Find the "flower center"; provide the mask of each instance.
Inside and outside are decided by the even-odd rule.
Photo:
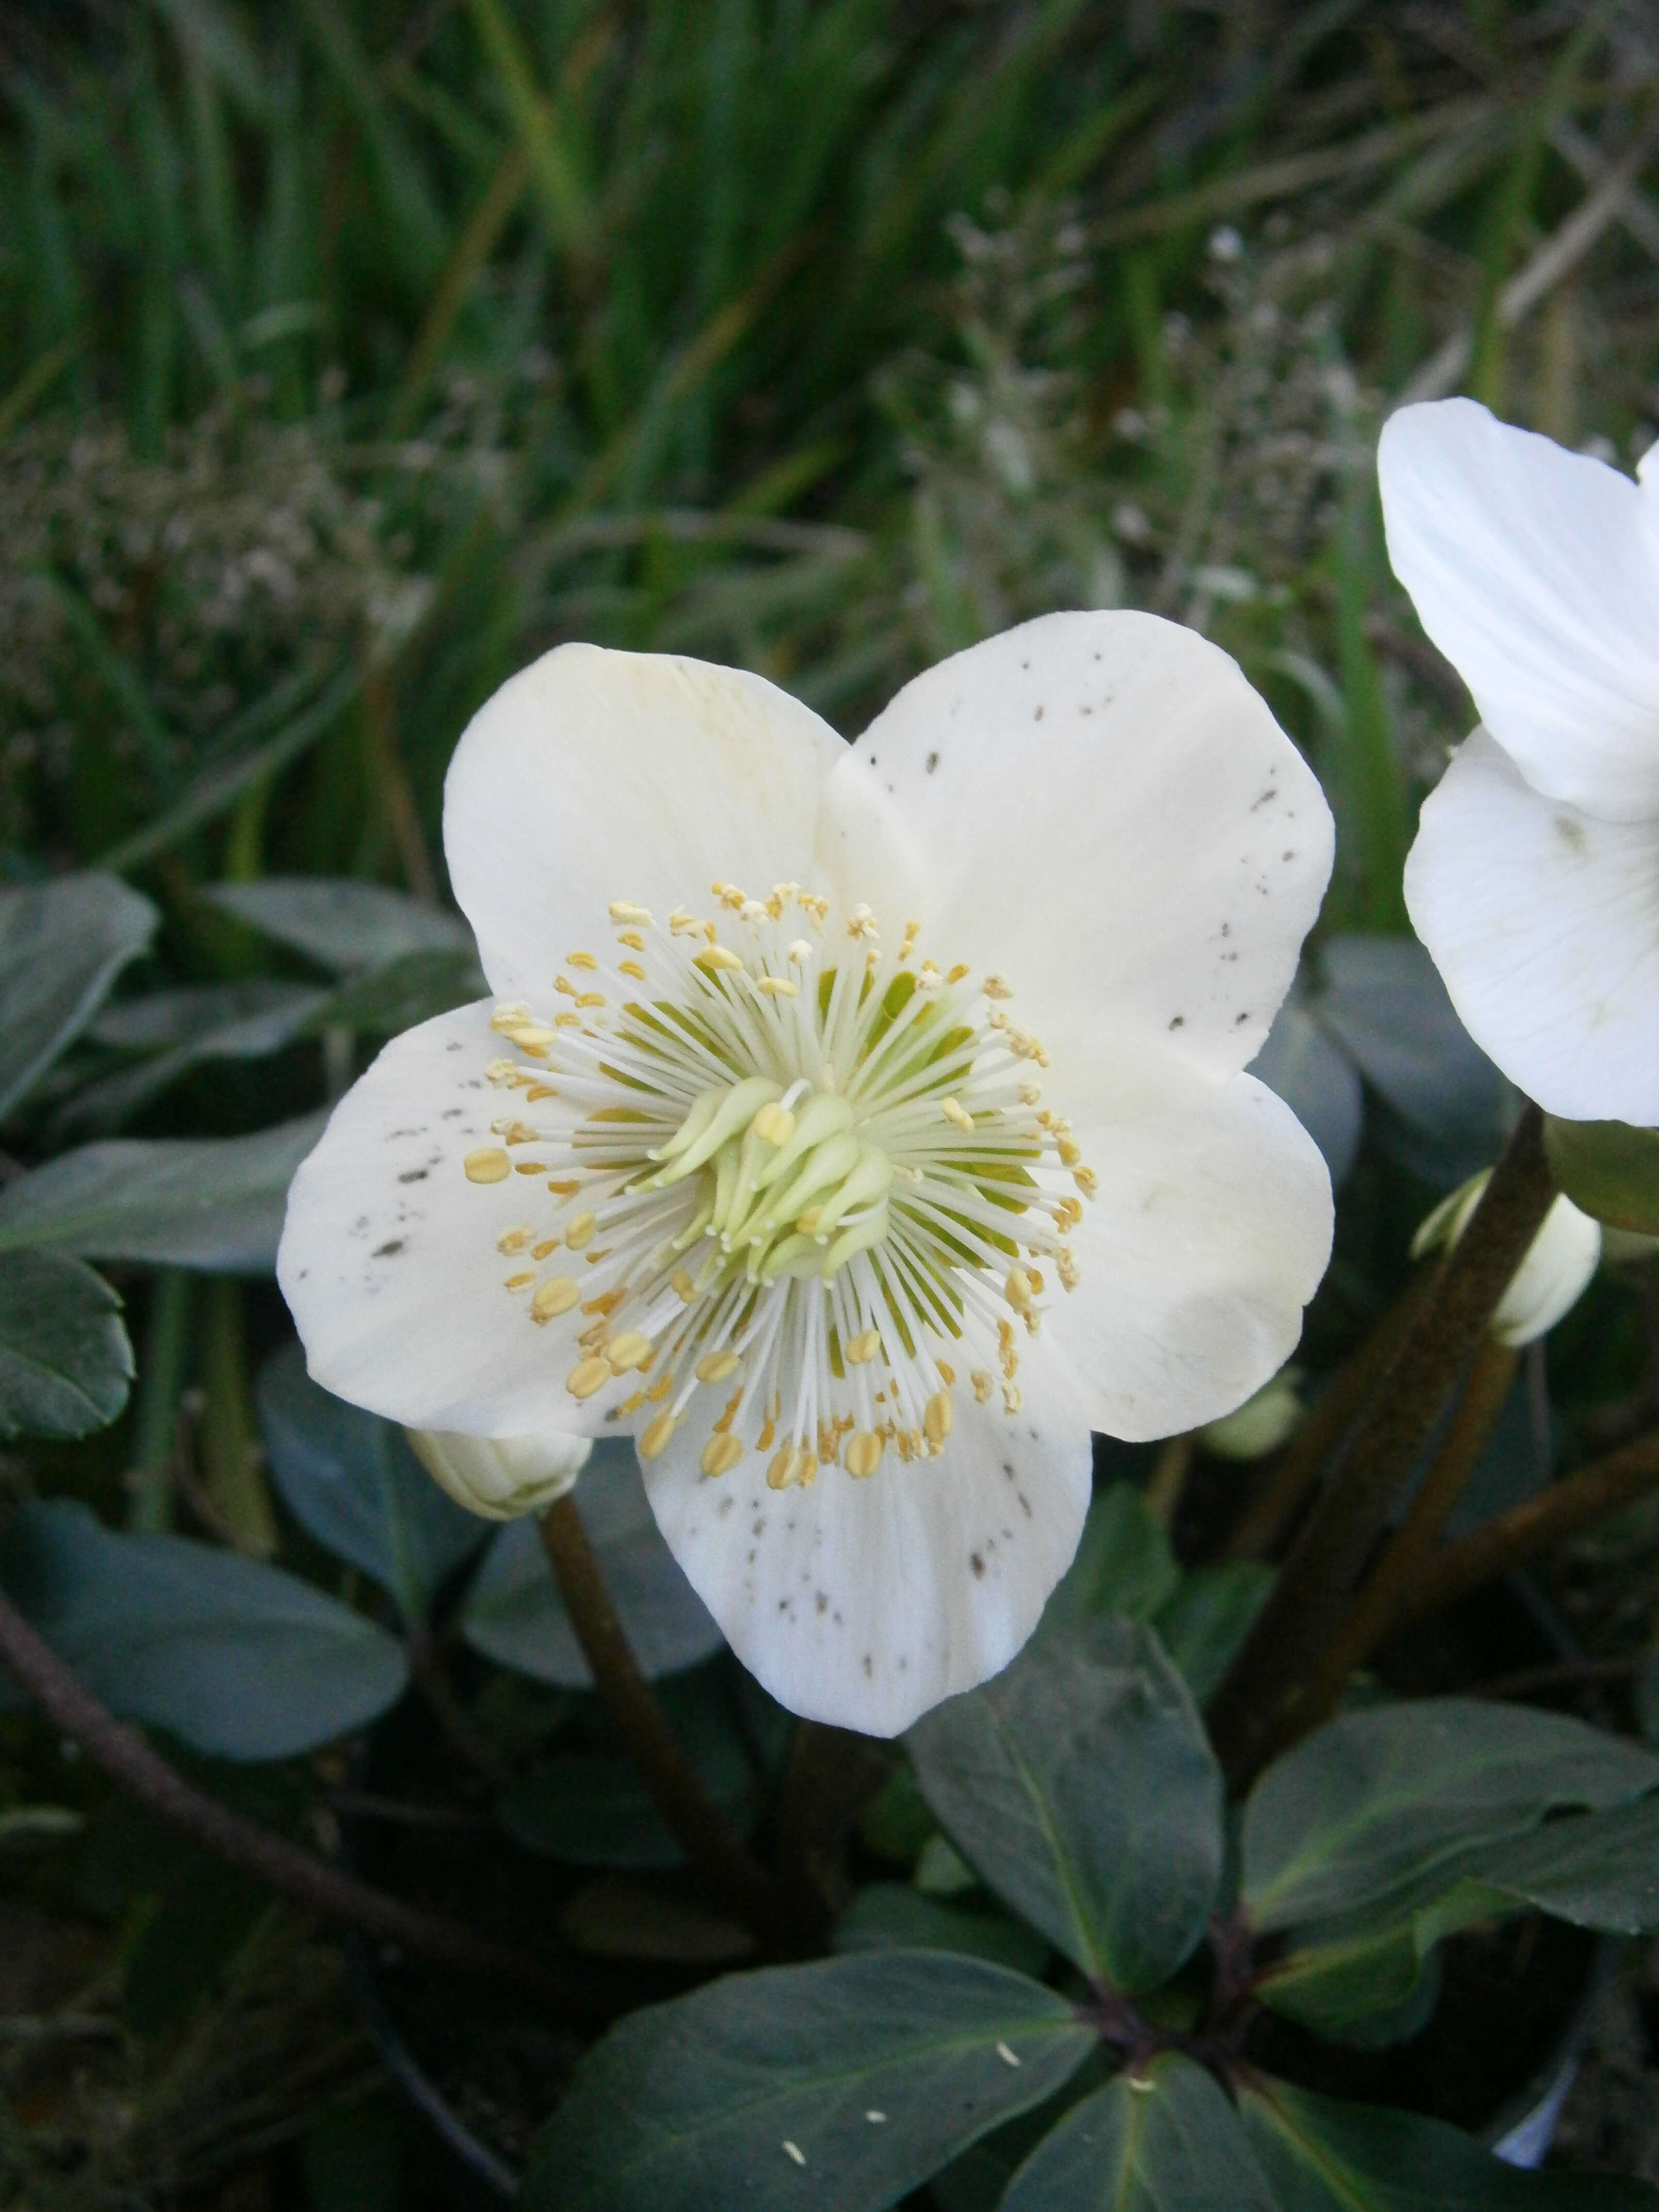
[[[724,1385],[700,1457],[706,1476],[726,1474],[752,1445],[767,1455],[772,1487],[811,1483],[825,1462],[873,1475],[890,1444],[904,1461],[938,1455],[952,1432],[959,1361],[976,1400],[1019,1410],[1019,1334],[1039,1328],[1048,1261],[1067,1291],[1078,1279],[1067,1238],[1094,1185],[1066,1122],[1040,1106],[1044,1049],[1006,1014],[1007,985],[919,957],[920,924],[908,923],[897,953],[884,955],[867,907],[832,925],[829,902],[788,884],[760,901],[719,883],[720,921],[678,910],[661,926],[632,902],[611,906],[617,956],[570,953],[553,989],[566,1004],[543,1020],[525,1003],[498,1006],[492,1025],[517,1051],[487,1070],[519,1109],[492,1124],[501,1143],[468,1155],[465,1173],[480,1184],[521,1176],[538,1190],[538,1217],[501,1237],[507,1286],[539,1325],[581,1310],[568,1389],[579,1401],[609,1394],[608,1418],[637,1425],[641,1455],[656,1456],[706,1389]]]

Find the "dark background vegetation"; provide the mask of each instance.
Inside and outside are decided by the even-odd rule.
[[[1133,0],[243,0],[0,7],[0,882],[112,865],[161,906],[158,946],[123,990],[247,984],[299,972],[201,891],[274,873],[354,877],[443,900],[438,805],[445,763],[466,717],[514,668],[562,638],[691,653],[760,669],[852,733],[918,667],[1019,618],[1057,606],[1134,605],[1197,625],[1234,652],[1320,769],[1341,830],[1325,933],[1402,933],[1400,873],[1419,796],[1471,717],[1458,681],[1424,642],[1383,560],[1372,454],[1389,405],[1455,392],[1630,467],[1659,427],[1659,19],[1647,4]],[[331,1948],[289,1910],[228,1901],[66,1758],[44,1727],[0,1719],[0,2203],[365,2207],[426,2203],[424,2138],[396,2100]],[[145,1328],[161,1325],[153,1275],[118,1270],[142,1356],[134,1411],[86,1446],[12,1449],[0,1462],[9,1496],[72,1495],[128,1520],[141,1465],[148,1512],[221,1535],[258,1480],[247,1379],[286,1328],[271,1285],[222,1277],[194,1297],[166,1404],[145,1396]],[[1534,1413],[1582,1447],[1652,1419],[1652,1273],[1606,1279],[1530,1370]],[[1306,1353],[1316,1366],[1345,1347],[1398,1281],[1412,1222],[1469,1161],[1366,1139]],[[326,1053],[310,1041],[262,1054],[185,1054],[168,1081],[84,1113],[79,1133],[233,1134],[320,1103]],[[1647,1636],[1659,1522],[1641,1511],[1550,1565],[1555,1594],[1595,1651],[1627,1654]],[[1566,2154],[1656,2158],[1640,1962],[1610,2002]],[[468,2093],[485,2131],[545,2113],[575,2045],[558,2024],[502,2037]],[[328,1845],[306,1770],[215,1778]],[[61,1140],[46,1115],[6,1133],[10,1171]],[[288,1562],[318,1562],[283,1520]]]

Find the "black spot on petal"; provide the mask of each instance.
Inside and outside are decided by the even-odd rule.
[[[976,1579],[982,1578],[986,1571],[984,1560],[980,1553],[976,1552],[970,1555],[969,1563],[972,1572]]]
[[[405,1249],[405,1241],[400,1237],[388,1242],[375,1249],[372,1256],[378,1259],[398,1255]]]
[[[926,763],[926,772],[930,775],[935,772],[938,766],[940,756],[938,750],[933,750],[927,755]]]

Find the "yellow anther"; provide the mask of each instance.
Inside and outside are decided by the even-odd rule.
[[[1056,1148],[1061,1162],[1067,1168],[1075,1168],[1080,1164],[1082,1157],[1080,1148],[1073,1139],[1061,1136],[1057,1141]]]
[[[1004,979],[995,975],[990,975],[985,978],[982,987],[984,996],[994,1000],[1007,1000],[1012,997],[1012,992]]]
[[[557,1095],[555,1086],[539,1082],[533,1082],[525,1092],[526,1103],[532,1103]]]
[[[533,1232],[530,1228],[520,1227],[508,1231],[498,1239],[497,1250],[506,1255],[523,1250],[528,1243]]]
[[[496,1147],[477,1150],[468,1153],[463,1161],[464,1171],[468,1180],[479,1184],[492,1184],[504,1181],[512,1169],[506,1150]]]
[[[761,1105],[750,1124],[752,1133],[775,1148],[781,1148],[794,1133],[796,1124],[795,1115],[775,1101]]]
[[[716,942],[711,944],[696,957],[695,964],[708,972],[740,970],[745,964],[740,956]]]
[[[955,1097],[947,1097],[940,1101],[940,1110],[945,1118],[963,1131],[971,1133],[975,1126],[973,1118]]]
[[[699,1382],[712,1383],[723,1379],[736,1371],[740,1363],[738,1355],[728,1350],[722,1350],[707,1355],[698,1362],[694,1371]]]
[[[1077,1200],[1068,1196],[1059,1200],[1055,1209],[1055,1216],[1063,1234],[1075,1226],[1081,1221],[1083,1210]]]
[[[539,1262],[546,1260],[558,1247],[560,1240],[556,1237],[540,1241],[533,1249],[532,1256]]]
[[[844,1449],[843,1461],[848,1474],[858,1479],[866,1479],[874,1474],[881,1463],[885,1447],[883,1437],[875,1431],[856,1432],[848,1438]]]
[[[547,1166],[545,1161],[530,1160],[515,1164],[515,1171],[520,1175],[534,1176],[545,1174]]]
[[[516,1291],[526,1287],[535,1279],[534,1272],[532,1271],[517,1273],[505,1279],[505,1286],[510,1291]]]
[[[648,909],[634,902],[620,900],[611,902],[608,909],[610,921],[615,925],[635,925],[649,927],[652,919]]]
[[[611,1247],[600,1248],[596,1247],[586,1251],[585,1256],[587,1265],[597,1265],[610,1255]]]
[[[578,1251],[584,1249],[592,1241],[596,1231],[596,1217],[592,1211],[584,1210],[573,1218],[564,1233],[564,1243],[570,1250]]]
[[[847,934],[854,940],[874,937],[878,934],[876,921],[872,910],[866,903],[859,902],[851,908],[847,925]]]
[[[981,1369],[971,1370],[969,1378],[976,1402],[983,1404],[989,1401],[994,1386],[994,1379],[988,1371]]]
[[[948,1387],[953,1385],[957,1378],[954,1369],[947,1363],[943,1360],[936,1360],[935,1364],[939,1374],[943,1382]]]
[[[593,1353],[583,1358],[567,1377],[567,1389],[578,1400],[585,1400],[593,1395],[613,1378],[608,1360],[600,1354]]]
[[[768,908],[765,902],[750,898],[744,898],[739,908],[741,918],[753,926],[768,918]]]
[[[537,1290],[531,1302],[531,1315],[538,1322],[544,1322],[571,1310],[580,1301],[580,1288],[575,1281],[567,1277],[554,1276],[544,1280]]]
[[[631,1369],[645,1367],[649,1363],[653,1350],[652,1340],[641,1331],[631,1330],[623,1333],[606,1346],[606,1355],[613,1372],[619,1376]]]
[[[1040,1270],[1034,1267],[1025,1271],[1028,1275],[1032,1292],[1037,1296],[1041,1296],[1046,1288],[1044,1279]]]
[[[576,1003],[579,1007],[586,1008],[603,1006],[607,1003],[603,994],[590,991],[580,994],[577,996]]]
[[[567,954],[567,965],[574,969],[589,971],[597,971],[599,965],[597,958],[590,953],[578,951]]]
[[[773,1459],[769,1467],[766,1478],[769,1487],[775,1491],[783,1491],[796,1481],[798,1463],[804,1455],[794,1443],[784,1445]]]
[[[647,971],[640,963],[633,960],[624,960],[619,963],[619,973],[642,982],[647,980]]]
[[[952,1432],[954,1424],[953,1406],[948,1391],[939,1391],[928,1399],[924,1408],[923,1430],[928,1443],[937,1450]]]
[[[669,1441],[677,1425],[677,1417],[671,1413],[664,1412],[656,1415],[647,1426],[638,1439],[637,1449],[641,1458],[652,1459],[659,1455]]]
[[[1042,1096],[1041,1087],[1034,1083],[1024,1083],[1018,1085],[1018,1093],[1020,1103],[1029,1107],[1036,1107],[1040,1102]]]
[[[607,1316],[620,1308],[627,1301],[628,1292],[623,1287],[617,1286],[584,1304],[583,1311]]]
[[[1005,1410],[1010,1415],[1016,1414],[1021,1411],[1023,1407],[1023,1391],[1011,1381],[1003,1382],[1002,1391]]]
[[[1031,1276],[1023,1267],[1014,1267],[1009,1270],[1005,1281],[1005,1294],[1010,1305],[1022,1316],[1029,1311],[1036,1287]]]
[[[678,935],[695,933],[699,927],[696,919],[684,906],[674,909],[669,919],[670,934]]]
[[[671,1368],[666,1370],[653,1386],[644,1394],[646,1402],[657,1403],[667,1396],[674,1387],[676,1379],[674,1370]]]
[[[566,1198],[574,1195],[581,1188],[580,1180],[550,1180],[548,1186],[550,1192],[562,1198]]]
[[[522,1001],[501,1003],[494,1009],[490,1020],[490,1027],[499,1032],[506,1032],[528,1023],[532,1018],[528,1005]]]
[[[852,1364],[862,1364],[875,1358],[880,1351],[880,1338],[878,1329],[869,1328],[850,1340],[846,1348],[846,1359]]]
[[[637,932],[629,930],[623,932],[618,939],[619,943],[633,951],[643,952],[645,946],[645,940]]]
[[[1073,1182],[1085,1198],[1091,1200],[1097,1194],[1097,1179],[1094,1170],[1086,1167],[1078,1167],[1073,1173]]]
[[[516,1085],[524,1073],[517,1062],[501,1057],[488,1063],[484,1072],[487,1079],[491,1084],[498,1086]]]
[[[804,939],[798,939],[791,943],[787,950],[787,957],[792,964],[799,966],[807,964],[813,957],[814,949],[811,942]]]
[[[540,1133],[529,1125],[517,1120],[501,1120],[491,1125],[491,1133],[501,1137],[507,1147],[537,1140]]]
[[[739,1438],[728,1432],[718,1432],[710,1437],[702,1452],[700,1462],[702,1473],[712,1478],[724,1475],[734,1467],[743,1455],[744,1447]]]
[[[674,1270],[670,1277],[671,1286],[684,1303],[689,1305],[696,1302],[700,1295],[694,1279],[687,1271],[682,1268]]]
[[[797,985],[791,980],[767,975],[757,979],[756,988],[758,992],[768,996],[793,998],[798,995]]]
[[[953,985],[961,981],[969,974],[969,969],[966,963],[957,963],[947,972],[946,980],[948,983]]]
[[[1069,1292],[1075,1289],[1080,1277],[1080,1268],[1074,1255],[1068,1248],[1061,1247],[1055,1255],[1057,1271],[1063,1287]]]

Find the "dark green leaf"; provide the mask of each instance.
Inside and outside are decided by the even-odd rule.
[[[1363,1107],[1360,1081],[1347,1055],[1333,1042],[1305,1006],[1293,997],[1283,1005],[1249,1072],[1289,1104],[1323,1154],[1334,1185],[1342,1182],[1352,1164],[1361,1133]]]
[[[0,1582],[37,1629],[97,1696],[120,1714],[167,1729],[198,1751],[238,1759],[281,1759],[313,1748],[370,1721],[401,1696],[407,1675],[403,1648],[375,1626],[290,1574],[203,1543],[168,1535],[121,1536],[105,1530],[84,1507],[63,1500],[23,1507],[0,1538]]]
[[[1262,1561],[1242,1560],[1220,1563],[1188,1572],[1153,1616],[1152,1625],[1198,1706],[1206,1704],[1243,1642],[1274,1579],[1274,1571]]]
[[[1528,1836],[1471,1856],[1458,1890],[1422,1914],[1426,1939],[1459,1925],[1532,1905],[1579,1925],[1613,1934],[1637,1935],[1659,1929],[1659,1798],[1647,1797],[1585,1814],[1553,1820]]]
[[[1581,1210],[1605,1224],[1647,1235],[1659,1234],[1659,1129],[1638,1127],[1615,1121],[1569,1121],[1545,1116],[1545,1143],[1550,1165],[1560,1187]]]
[[[112,1128],[164,1092],[193,1066],[215,1059],[241,1060],[264,1058],[284,1048],[305,1030],[310,1015],[331,997],[326,990],[261,979],[246,982],[163,992],[107,1008],[90,1030],[94,1042],[119,1049],[145,1053],[149,1057],[82,1089],[56,1117],[53,1133]]]
[[[337,1027],[388,1036],[483,996],[488,986],[471,951],[464,950],[434,949],[410,951],[380,969],[349,979],[319,1006],[307,1026],[313,1031]]]
[[[598,1443],[573,1495],[640,1666],[653,1678],[678,1672],[698,1663],[723,1645],[724,1638],[664,1542],[649,1509],[632,1443],[612,1439]],[[536,1523],[523,1520],[508,1523],[497,1534],[469,1592],[460,1622],[466,1640],[486,1656],[559,1687],[586,1687],[592,1680],[550,1573]]]
[[[1281,2212],[1656,2212],[1659,2194],[1642,2182],[1611,2177],[1527,2172],[1508,2166],[1458,2129],[1414,2114],[1342,2103],[1260,2077],[1247,2087],[1241,2099],[1240,2114]]]
[[[1018,2170],[1002,2201],[1001,2212],[1278,2212],[1277,2204],[1232,2104],[1209,2074],[1187,2058],[1167,2054],[1135,2076],[1124,2072],[1074,2106]]]
[[[152,903],[108,874],[73,875],[40,886],[0,890],[0,1117],[21,1100],[93,1016],[120,969],[147,948],[159,918]]]
[[[259,1424],[272,1475],[287,1505],[318,1542],[368,1574],[393,1597],[408,1622],[422,1621],[447,1577],[483,1541],[489,1526],[449,1499],[420,1466],[398,1426],[330,1395],[307,1376],[302,1348],[295,1342],[269,1361],[260,1375],[257,1394]]]
[[[1556,1806],[1611,1806],[1659,1786],[1659,1759],[1651,1753],[1564,1716],[1475,1699],[1441,1698],[1357,1711],[1323,1728],[1266,1771],[1250,1795],[1243,1820],[1242,1897],[1254,1923],[1264,1932],[1370,1905],[1398,1890],[1455,1879],[1468,1847],[1527,1832]]]
[[[974,1911],[943,1902],[901,1882],[876,1882],[863,1887],[835,1926],[834,1949],[842,1953],[898,1948],[930,1948],[977,1957],[1035,1976],[1042,1973],[1050,1954],[1048,1944],[1022,1923],[991,1912]]]
[[[501,1796],[497,1811],[504,1829],[523,1847],[573,1864],[627,1869],[669,1868],[681,1863],[681,1850],[659,1816],[631,1759],[609,1753],[562,1752],[513,1778]],[[760,1792],[753,1764],[723,1686],[705,1670],[665,1683],[659,1692],[675,1735],[694,1762],[707,1789],[734,1826],[746,1834],[759,1814]]]
[[[134,1368],[131,1349],[120,1315],[121,1300],[106,1283],[83,1263],[58,1253],[26,1249],[0,1254],[0,1442],[23,1433],[57,1438],[77,1438],[110,1424],[125,1407]]]
[[[1132,1484],[1117,1481],[1101,1492],[1091,1504],[1074,1561],[1051,1596],[1042,1619],[1045,1632],[1095,1614],[1119,1614],[1133,1620],[1148,1620],[1176,1588],[1181,1577],[1164,1525],[1150,1510],[1141,1492]]]
[[[1322,2036],[1352,2042],[1357,2023],[1416,2016],[1415,2001],[1425,1986],[1425,1947],[1419,1942],[1416,1925],[1410,1917],[1375,1925],[1370,1921],[1349,1932],[1322,1934],[1315,1940],[1297,1945],[1256,1983],[1255,1994],[1269,2008]],[[1364,2040],[1374,2045],[1380,2039],[1370,2034]]]
[[[769,1970],[720,1980],[678,2002],[632,2013],[582,2060],[563,2101],[533,2145],[521,2201],[530,2212],[707,2212],[716,2207],[883,2212],[986,2130],[1049,2095],[1086,2057],[1094,2039],[1060,1996],[994,1966],[932,1952],[893,1952]]]
[[[472,934],[459,917],[429,908],[403,893],[368,883],[343,878],[266,877],[255,881],[221,884],[204,891],[204,898],[264,934],[338,972],[381,968],[407,954],[420,951],[473,951]]]
[[[908,1741],[922,1790],[955,1841],[991,1887],[1084,1970],[1126,1991],[1156,1986],[1175,1972],[1199,1942],[1219,1883],[1223,1852],[1220,1776],[1188,1694],[1150,1628],[1112,1618],[1085,1621],[1036,1640],[1000,1676],[934,1709],[911,1729]]]
[[[80,1147],[0,1190],[0,1252],[27,1245],[47,1246],[94,1258],[131,1260],[229,1273],[263,1273],[273,1267],[289,1182],[321,1133],[325,1116],[319,1113],[241,1138],[173,1140],[116,1139]]]

